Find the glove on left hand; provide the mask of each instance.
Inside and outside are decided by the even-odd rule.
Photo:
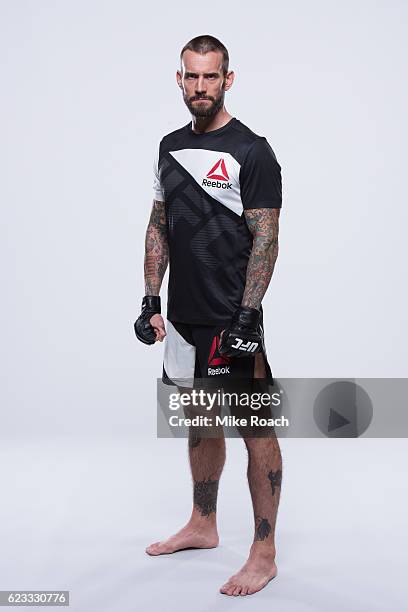
[[[220,354],[232,357],[245,357],[262,351],[264,347],[262,326],[260,324],[260,318],[261,314],[259,310],[241,306],[237,310],[234,314],[231,322],[222,335],[219,350]]]

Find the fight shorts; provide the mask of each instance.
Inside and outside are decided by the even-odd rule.
[[[274,383],[271,370],[265,353],[263,351],[266,375],[263,379],[254,377],[255,355],[242,357],[227,357],[219,354],[220,335],[226,325],[205,326],[180,323],[167,321],[162,382],[168,385],[175,385],[179,389],[202,389],[207,391],[217,389],[228,393],[228,402],[215,405],[211,412],[207,412],[205,405],[183,409],[185,416],[192,417],[210,415],[214,424],[214,416],[227,417],[235,420],[221,427],[212,425],[211,426],[190,428],[189,436],[194,438],[221,437],[225,435],[232,437],[274,437],[275,433],[268,420],[273,416],[272,408],[270,403],[258,405],[256,411],[249,407],[247,402],[242,403],[242,398],[258,398],[273,388]],[[260,418],[254,425],[251,415],[256,415]]]
[[[192,386],[192,382],[197,379],[210,379],[217,385],[223,385],[234,379],[246,380],[254,378],[255,355],[240,357],[227,357],[219,353],[220,335],[225,328],[226,324],[216,326],[179,323],[167,321],[162,381],[167,384],[175,384],[179,386]],[[266,379],[273,385],[272,373],[265,352],[263,352],[266,372]]]

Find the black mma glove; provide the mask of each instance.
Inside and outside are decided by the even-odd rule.
[[[142,307],[141,314],[134,324],[134,328],[136,336],[143,343],[150,345],[154,344],[156,340],[156,335],[154,329],[150,324],[151,317],[155,314],[161,314],[161,307],[160,296],[145,296],[142,301]]]
[[[235,312],[230,324],[225,330],[222,335],[219,348],[219,353],[226,356],[233,357],[243,357],[252,355],[263,350],[263,330],[260,321],[261,314],[259,310],[241,306]]]

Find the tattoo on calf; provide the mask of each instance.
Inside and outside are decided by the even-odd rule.
[[[255,517],[255,541],[262,541],[266,539],[270,535],[271,531],[271,526],[269,522],[266,518],[259,517]]]
[[[202,516],[209,516],[212,512],[216,512],[216,507],[218,487],[219,481],[208,478],[202,481],[194,482],[194,503],[199,509]]]
[[[270,481],[272,491],[272,495],[274,495],[276,490],[276,488],[281,486],[282,475],[282,471],[280,470],[275,471],[275,472],[271,470],[268,475],[268,478]]]

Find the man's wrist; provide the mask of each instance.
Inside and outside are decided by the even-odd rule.
[[[244,293],[241,305],[244,307],[258,309],[256,310],[260,310],[262,298],[258,297],[254,295],[246,295],[246,294],[245,290]]]
[[[261,314],[260,310],[252,307],[248,306],[241,305],[236,311],[233,317],[233,321],[235,321],[242,325],[248,327],[252,327],[256,328],[259,323]]]
[[[161,314],[161,301],[160,296],[154,295],[145,295],[142,301],[142,311],[143,309],[147,309],[150,311],[154,312],[156,314]]]

